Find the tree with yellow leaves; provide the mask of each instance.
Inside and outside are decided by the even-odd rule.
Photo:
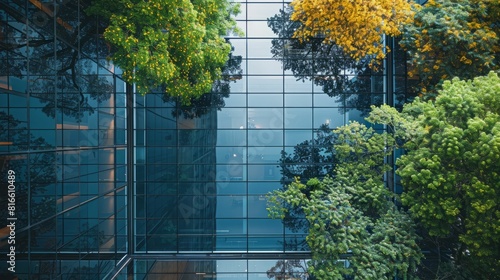
[[[468,1],[446,0],[430,0],[420,9],[416,12],[413,23],[405,25],[402,37],[401,44],[408,52],[411,58],[409,76],[418,76],[420,83],[420,89],[433,98],[443,81],[456,77],[463,79],[471,79],[477,76],[484,75],[493,70],[499,69],[500,65],[500,2],[496,0],[474,0]]]
[[[413,4],[406,0],[359,0],[355,1],[335,0],[294,0],[291,4],[294,10],[291,19],[302,23],[301,27],[295,32],[294,36],[304,40],[311,37],[323,37],[325,43],[338,45],[348,54],[352,57],[359,60],[371,56],[373,66],[378,66],[389,50],[384,44],[382,35],[397,36],[401,34],[402,26],[411,22],[414,12],[412,8]]]

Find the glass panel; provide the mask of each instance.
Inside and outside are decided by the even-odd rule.
[[[216,231],[217,235],[221,236],[224,235],[229,235],[246,234],[247,230],[247,219],[229,219],[217,218],[217,227]]]
[[[285,145],[290,146],[294,146],[304,141],[313,139],[312,138],[312,131],[310,130],[285,130]]]
[[[271,53],[272,41],[273,39],[248,39],[248,45],[252,46],[252,47],[248,49],[248,57],[251,58],[270,58],[274,56]],[[278,72],[280,73],[283,71],[281,70]]]
[[[247,44],[246,40],[239,38],[231,38],[229,41],[234,48],[233,55],[234,56],[241,56],[246,57],[246,51],[247,49],[246,44]],[[241,29],[242,26],[242,31],[245,32],[245,26],[240,20],[239,25]]]
[[[318,94],[314,94],[314,106],[317,107],[339,107],[343,106],[343,100],[348,97],[346,96],[339,96],[331,97],[329,96],[325,93],[316,93]]]
[[[283,185],[279,182],[249,182],[248,185],[248,193],[251,194],[267,195],[270,192],[274,190],[280,189]],[[258,196],[259,201],[260,200],[264,198],[261,196]]]
[[[265,196],[263,195],[259,195],[261,196],[249,196],[248,199],[248,217],[251,218],[268,218],[268,211],[266,210],[267,206],[267,200]],[[273,226],[273,221],[279,221],[280,226],[282,224],[282,220],[276,219],[278,220],[269,220],[268,226]],[[253,224],[251,223],[250,222],[249,227]]]
[[[283,237],[279,236],[274,236],[272,237],[249,237],[248,240],[248,250],[251,251],[284,251]]]
[[[312,122],[312,108],[286,108],[285,111],[285,117],[286,115],[285,123],[285,127],[288,128],[311,128]]]
[[[283,128],[283,109],[279,108],[268,109],[266,108],[248,108],[248,128],[254,129],[271,128],[269,129],[279,128]]]
[[[237,194],[242,195],[246,194],[246,187],[247,183],[243,182],[218,182],[216,186],[217,186],[217,194],[228,195],[228,194],[232,195]]]
[[[267,20],[269,17],[273,17],[274,15],[279,13],[279,10],[283,8],[283,4],[281,3],[270,3],[272,4],[264,3],[257,3],[253,4],[249,3],[247,5],[248,20]]]
[[[231,93],[231,94],[229,97],[229,98],[224,99],[225,104],[225,108],[236,107],[246,107],[246,102],[247,96],[244,94],[237,94]],[[233,83],[230,84],[232,91],[234,87],[235,89],[235,84]]]
[[[248,21],[247,24],[247,36],[250,37],[276,37],[276,36],[268,26],[266,21]]]
[[[248,162],[251,163],[270,163],[272,164],[277,163],[280,157],[281,149],[282,151],[281,147],[249,147],[248,150]]]
[[[282,146],[283,140],[283,130],[271,130],[260,129],[256,130],[248,130],[248,144],[252,146],[257,146],[255,147],[249,147],[248,154],[253,155],[259,154],[262,150],[261,146]]]
[[[284,76],[285,86],[285,92],[288,93],[292,93],[296,92],[301,93],[308,93],[312,92],[312,83],[310,80],[306,79],[302,80],[298,80],[298,78],[291,76],[286,76],[285,78]]]
[[[222,129],[227,128],[242,128],[240,129],[246,128],[246,114],[245,110],[228,108],[224,108],[223,110],[218,113],[218,128]]]
[[[322,109],[324,108],[317,108],[315,109],[314,110],[314,122],[313,127],[317,128],[324,124],[328,124],[330,128],[334,129],[335,128],[341,126],[345,124],[345,117],[338,109],[334,108]]]
[[[280,74],[283,72],[282,68],[282,64],[280,61],[274,60],[249,60],[247,61],[248,67],[248,74],[253,74],[264,75],[269,74],[273,75]]]
[[[280,180],[281,176],[280,171],[278,166],[274,165],[249,165],[248,168],[248,181]]]
[[[228,106],[226,107],[231,107],[230,104],[232,104],[232,101],[228,99],[231,99],[234,93],[246,93],[247,89],[247,78],[248,77],[244,76],[243,77],[230,83],[230,90],[231,94],[230,97],[225,99],[227,103]],[[242,64],[242,69],[245,73],[246,69],[246,68],[243,67],[243,61]],[[245,97],[246,99],[246,94]]]
[[[224,182],[231,181],[243,181],[246,177],[245,165],[232,164],[230,165],[217,165],[217,177],[216,177],[218,181]]]
[[[216,251],[234,251],[243,252],[247,251],[247,244],[248,242],[245,234],[242,236],[217,236],[216,239]],[[232,279],[234,278],[230,278],[228,279]]]
[[[37,108],[34,108],[30,109],[30,127],[33,129],[53,129],[56,127],[54,118],[47,117],[47,116],[42,110],[42,109]]]
[[[248,271],[251,272],[257,272],[261,273],[266,272],[271,268],[277,264],[278,260],[249,260],[248,263]]]
[[[282,107],[283,105],[283,95],[281,94],[249,94],[248,97],[248,106],[251,107]]]
[[[217,146],[245,146],[246,144],[246,130],[241,129],[235,130],[228,130],[220,129],[218,130],[217,131]]]
[[[277,219],[249,219],[248,222],[248,228],[249,234],[283,234],[283,224],[281,220]]]
[[[312,95],[310,94],[285,94],[285,107],[311,107],[312,105]]]
[[[246,217],[246,196],[217,196],[217,209],[216,214],[217,218],[241,218]]]
[[[251,92],[283,92],[283,77],[281,76],[273,76],[267,75],[269,76],[248,76],[248,91]]]

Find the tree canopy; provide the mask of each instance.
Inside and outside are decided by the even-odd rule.
[[[391,134],[377,132],[358,123],[354,122],[346,126],[334,130],[334,152],[337,162],[332,174],[322,179],[310,178],[305,184],[298,178],[282,190],[274,191],[269,197],[269,210],[272,217],[284,219],[289,212],[301,207],[308,224],[308,235],[306,239],[312,253],[312,259],[309,265],[309,271],[319,279],[342,279],[346,276],[351,276],[357,279],[390,279],[396,275],[411,278],[421,257],[413,224],[408,214],[395,206],[391,193],[385,186],[383,173],[392,168],[384,160],[396,145]]]
[[[423,102],[419,100],[405,106],[403,113],[408,123],[414,124],[413,131],[419,131],[408,138],[404,146],[407,151],[397,162],[404,190],[402,200],[416,219],[423,224],[431,236],[454,239],[455,247],[449,249],[448,256],[455,264],[458,269],[468,270],[469,275],[476,275],[477,279],[487,279],[499,274],[500,262],[500,122],[500,79],[497,74],[492,73],[467,81],[454,80],[445,82],[435,101]]]
[[[223,37],[229,32],[237,32],[236,24],[232,16],[238,13],[239,6],[224,0],[183,0],[179,1],[161,0],[140,1],[136,0],[114,1],[96,0],[87,12],[91,14],[97,14],[109,20],[109,24],[104,33],[104,37],[110,44],[112,50],[111,61],[123,70],[123,78],[130,83],[135,83],[138,92],[144,94],[153,89],[162,89],[165,94],[178,98],[183,104],[189,104],[191,97],[198,97],[210,91],[214,81],[220,78],[221,70],[228,58],[231,46]]]
[[[331,175],[323,179],[311,178],[306,183],[298,178],[282,190],[275,191],[270,196],[270,216],[285,218],[290,211],[302,210],[307,221],[308,233],[307,241],[313,254],[310,271],[321,279],[341,279],[341,275],[353,275],[360,279],[389,278],[387,272],[394,271],[394,264],[403,265],[398,270],[408,272],[408,278],[415,273],[428,278],[451,277],[455,279],[494,279],[499,272],[500,262],[500,174],[500,77],[491,71],[488,75],[465,81],[457,78],[445,82],[436,99],[424,101],[421,97],[405,105],[401,113],[387,105],[373,108],[367,120],[376,125],[383,125],[387,132],[378,132],[354,122],[334,130],[332,153],[337,162]],[[383,174],[392,168],[384,160],[401,148],[406,152],[397,161],[397,171],[404,189],[400,200],[392,197],[384,182]],[[429,256],[437,260],[435,266],[415,271],[411,269],[420,259],[414,228],[417,224],[421,229],[420,234],[427,241],[431,239],[437,244],[432,248]],[[369,247],[382,242],[379,236],[389,236],[389,241],[384,241],[384,248],[406,257],[397,259],[376,247]],[[361,247],[370,252],[370,256],[356,255]],[[386,232],[389,227],[394,227],[394,231],[406,236],[400,240],[392,231]],[[398,206],[402,204],[412,214],[413,220]],[[338,264],[343,258],[349,261],[349,267]],[[379,270],[369,267],[368,263],[377,263]]]
[[[327,44],[334,44],[342,48],[345,53],[357,60],[371,57],[374,65],[379,64],[387,49],[383,42],[383,35],[394,36],[400,35],[403,25],[411,22],[413,14],[412,3],[406,0],[384,0],[380,1],[366,0],[357,1],[325,0],[295,0],[290,3],[294,10],[291,19],[302,23],[293,36],[303,40],[311,37],[322,38]]]
[[[500,36],[500,1],[483,1],[477,0],[467,1],[445,0],[431,0],[420,8],[415,10],[415,15],[413,21],[404,25],[401,44],[410,54],[410,76],[418,75],[420,82],[420,88],[427,92],[431,92],[435,95],[436,85],[440,85],[444,80],[456,77],[463,79],[471,79],[477,76],[486,75],[490,70],[500,69],[500,45],[498,44]]]
[[[233,49],[228,57],[228,59],[222,69],[221,68],[222,74],[219,79],[215,80],[210,91],[205,93],[198,97],[191,97],[189,102],[178,102],[177,98],[163,93],[162,98],[165,102],[173,102],[176,106],[172,112],[173,117],[183,117],[189,119],[197,118],[214,110],[214,109],[221,110],[225,105],[224,97],[225,98],[229,97],[230,91],[230,83],[242,78],[242,70],[241,68],[242,56],[233,56]]]

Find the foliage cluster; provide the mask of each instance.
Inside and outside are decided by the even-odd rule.
[[[435,93],[435,85],[441,85],[444,80],[456,77],[464,79],[471,79],[477,76],[486,75],[489,71],[499,69],[500,65],[500,1],[483,1],[477,0],[467,1],[445,0],[431,0],[415,12],[414,22],[405,25],[402,34],[401,44],[409,53],[411,67],[409,73],[410,77],[418,76],[420,80],[420,87],[425,91]]]
[[[290,19],[293,26],[293,38],[299,38],[301,44],[319,40],[340,52],[336,57],[341,58],[346,55],[357,61],[371,61],[372,70],[378,69],[388,50],[384,42],[384,36],[401,36],[400,45],[409,53],[409,76],[419,80],[419,88],[424,94],[431,93],[430,97],[434,97],[444,80],[453,78],[470,79],[480,75],[486,75],[489,71],[500,69],[500,2],[492,0],[485,1],[477,0],[466,1],[450,0],[429,0],[423,7],[411,1],[377,1],[365,0],[361,1],[295,0],[290,4],[293,9]],[[350,68],[356,71],[356,66]]]
[[[301,208],[308,223],[308,235],[306,240],[312,252],[312,259],[308,270],[319,279],[344,279],[347,275],[358,279],[374,279],[379,278],[388,279],[396,275],[403,277],[408,276],[410,271],[414,271],[422,256],[417,245],[417,238],[412,221],[407,213],[397,207],[391,198],[393,194],[386,188],[382,174],[392,168],[385,161],[386,156],[392,152],[392,148],[396,147],[394,136],[386,133],[380,134],[373,129],[354,122],[349,125],[334,130],[334,156],[337,161],[333,172],[322,179],[313,178],[304,183],[298,178],[284,189],[275,191],[269,197],[269,210],[272,217],[285,219],[289,212]]]
[[[445,81],[441,91],[434,102],[417,100],[405,107],[402,113],[408,123],[417,124],[413,129],[420,132],[408,138],[404,147],[408,152],[398,160],[398,171],[405,191],[402,195],[402,201],[409,209],[412,214],[427,230],[430,235],[442,238],[451,239],[453,243],[448,250],[448,256],[455,264],[462,265],[467,264],[464,269],[469,270],[467,275],[476,275],[475,279],[491,279],[499,273],[500,261],[500,131],[500,78],[492,71],[490,74],[467,81],[461,81],[456,78],[452,81]]]
[[[500,262],[500,177],[500,77],[492,71],[488,75],[465,81],[456,78],[452,81],[446,81],[435,100],[418,99],[405,105],[401,113],[387,105],[373,108],[367,120],[374,125],[384,125],[386,132],[381,133],[355,122],[334,130],[332,157],[337,161],[331,177],[309,179],[306,184],[298,178],[284,189],[273,192],[269,198],[269,210],[272,217],[284,218],[289,211],[295,211],[298,206],[304,211],[309,230],[307,240],[313,254],[310,271],[321,279],[339,279],[343,276],[350,275],[360,279],[391,278],[390,273],[397,264],[397,271],[410,278],[420,276],[428,278],[479,279],[494,279],[499,272]],[[383,176],[392,169],[384,160],[398,149],[405,149],[405,154],[398,159],[396,173],[400,176],[404,190],[400,200],[387,190]],[[435,257],[438,268],[414,270],[421,257],[413,227],[416,221],[422,227],[421,236],[436,243],[436,247],[427,247]],[[390,241],[383,241],[384,248],[402,255],[394,259],[377,249],[382,242],[377,236],[388,236]],[[404,236],[405,243],[392,234],[389,228]],[[400,208],[393,201],[400,201],[414,220]],[[349,260],[350,265],[346,267],[340,264],[341,259]],[[358,248],[364,248],[371,259],[359,252]],[[369,263],[377,263],[378,270],[373,270]]]
[[[295,32],[295,36],[301,39],[312,37],[324,38],[325,42],[341,47],[345,53],[358,60],[370,56],[374,57],[373,63],[378,64],[384,56],[387,49],[382,40],[382,35],[397,36],[401,34],[402,26],[411,22],[413,14],[411,3],[405,0],[376,1],[370,0],[355,1],[327,0],[294,0],[291,4],[294,10],[291,20],[303,23]]]
[[[104,33],[104,37],[110,44],[113,53],[111,59],[115,65],[123,69],[123,78],[130,83],[135,83],[138,92],[143,94],[155,89],[161,88],[167,95],[178,98],[183,104],[189,104],[192,97],[198,97],[211,90],[213,82],[221,77],[221,70],[228,58],[231,48],[230,44],[223,38],[228,32],[237,32],[236,24],[232,16],[239,12],[239,6],[224,0],[184,0],[180,1],[164,0],[152,0],[148,1],[132,0],[114,1],[96,0],[86,12],[99,15],[109,20],[109,24]]]

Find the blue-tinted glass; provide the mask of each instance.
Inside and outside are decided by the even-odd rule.
[[[279,13],[279,10],[283,8],[283,4],[281,3],[248,3],[247,6],[247,13],[248,15],[247,19],[250,20],[266,20],[270,17],[274,16],[275,14]]]
[[[262,38],[269,37],[277,37],[267,25],[267,21],[248,21],[247,24],[248,29],[247,32],[247,36],[250,37],[264,37]],[[276,10],[277,13],[280,10]]]
[[[227,128],[242,129],[247,127],[246,113],[245,110],[228,108],[224,108],[221,112],[218,113],[218,128],[222,129]]]
[[[338,109],[334,108],[315,108],[314,111],[313,115],[314,119],[313,127],[317,128],[325,124],[329,125],[329,127],[333,129],[334,128],[341,126],[345,124],[345,115],[341,113]]]
[[[280,180],[281,176],[279,168],[275,163],[274,165],[249,165],[248,168],[248,180],[251,181],[276,181]]]
[[[242,77],[232,82],[231,81],[230,88],[231,94],[229,98],[226,99],[227,105],[226,107],[231,107],[232,101],[230,100],[232,97],[233,93],[238,94],[245,94],[247,91],[247,78],[246,76],[242,76]],[[242,68],[243,71],[246,71],[246,68]],[[241,63],[243,64],[246,62],[244,61]],[[246,94],[245,97],[246,99]]]
[[[283,92],[283,76],[275,76],[267,75],[265,76],[248,76],[247,81],[248,79],[248,91],[251,92],[272,93],[279,92]],[[275,74],[280,74],[279,72]]]
[[[247,160],[244,157],[246,153],[246,147],[219,147],[216,149],[217,163],[230,164],[234,163],[239,164],[240,164]]]
[[[246,102],[247,96],[243,94],[238,94],[232,93],[230,96],[229,98],[225,99],[225,108],[236,107],[246,107]],[[232,92],[236,92],[235,91],[232,91],[236,89],[238,85],[236,84],[231,84],[231,86]]]
[[[216,231],[217,235],[222,236],[228,236],[242,234],[246,234],[247,232],[247,219],[227,219],[218,217],[217,219],[216,226]]]
[[[265,237],[249,236],[248,239],[249,248],[247,249],[250,251],[283,251],[284,246],[283,245],[282,236]]]
[[[273,163],[271,164],[277,163],[280,157],[281,147],[273,147],[259,146],[257,147],[249,147],[248,150],[247,156],[249,164],[250,163],[261,163],[259,164],[268,163]]]
[[[262,195],[264,196],[259,196],[259,199],[263,199],[265,195],[274,190],[278,189],[282,186],[280,182],[249,182],[248,185],[248,193],[251,194],[255,194]]]
[[[312,138],[312,131],[310,130],[286,130],[285,133],[285,145],[288,146],[294,146],[302,142],[306,141],[310,141]]]
[[[259,129],[255,130],[248,130],[248,146],[257,146],[248,148],[256,151],[249,151],[249,154],[257,154],[261,149],[257,147],[262,146],[281,146],[283,142],[283,130],[275,130]]]
[[[246,141],[246,130],[241,129],[231,130],[227,130],[221,129],[217,131],[217,146],[245,146],[247,142]]]
[[[286,108],[285,111],[285,128],[296,129],[298,129],[311,128],[312,124],[312,108]]]
[[[277,74],[282,73],[282,66],[281,62],[274,60],[268,60],[260,59],[258,60],[249,60],[247,61],[248,69],[248,74],[251,75],[273,75]],[[255,105],[249,104],[249,106],[253,106]]]
[[[170,253],[192,253],[201,258],[212,252],[291,252],[308,250],[305,240],[307,227],[287,228],[278,220],[268,220],[266,193],[283,187],[279,162],[282,150],[292,154],[294,145],[311,140],[320,124],[328,124],[332,129],[351,120],[367,123],[363,119],[370,105],[384,103],[387,83],[393,81],[397,106],[401,106],[415,82],[404,80],[404,52],[394,49],[397,77],[387,77],[382,70],[376,77],[350,75],[347,79],[357,83],[357,92],[329,97],[312,67],[296,75],[282,63],[288,59],[278,57],[288,38],[279,39],[268,26],[267,20],[287,5],[280,1],[238,0],[242,5],[238,25],[245,34],[239,37],[234,34],[229,36],[234,49],[232,57],[241,56],[241,75],[231,76],[229,97],[222,99],[226,107],[208,109],[206,114],[192,118],[174,115],[175,101],[165,102],[161,94],[133,95],[134,104],[127,104],[124,81],[118,75],[123,71],[108,61],[109,47],[95,27],[96,21],[68,1],[57,1],[57,18],[51,17],[27,1],[8,2],[6,12],[0,16],[7,25],[4,38],[23,43],[28,36],[37,43],[3,52],[8,64],[0,70],[0,111],[13,118],[0,133],[0,152],[7,160],[3,165],[16,170],[19,197],[29,197],[18,201],[19,225],[23,230],[17,238],[31,241],[26,248],[32,252],[43,252],[51,261],[30,260],[32,274],[17,275],[24,279],[46,277],[102,279],[127,252]],[[119,279],[153,277],[225,279],[268,279],[267,271],[287,262],[279,259],[264,261],[257,270],[258,260],[160,261],[154,260],[135,261]],[[18,22],[19,17],[10,15],[14,10],[17,15],[27,15],[28,21]],[[289,277],[302,278],[304,271],[297,270]],[[27,270],[27,262],[19,259],[16,265]],[[133,106],[134,115],[128,115],[127,105]],[[40,1],[51,10],[51,1]],[[296,223],[308,224],[301,216]],[[67,261],[65,253],[74,254]],[[133,203],[129,204],[128,196],[133,196]],[[134,136],[134,141],[128,141],[127,136]],[[133,241],[135,248],[126,248]]]
[[[267,208],[267,199],[265,195],[259,195],[257,196],[249,196],[248,199],[248,217],[251,218],[267,218],[269,214],[266,208]]]
[[[221,182],[217,182],[216,186],[217,188],[216,193],[219,195],[225,195],[229,194],[233,195],[244,194],[246,193],[246,185],[248,185],[244,182],[239,182],[223,181]]]
[[[283,94],[273,94],[267,93],[269,94],[249,94],[248,97],[248,106],[251,107],[282,107],[283,105]]]
[[[285,107],[311,107],[312,105],[312,95],[310,94],[286,94],[285,97]]]
[[[291,76],[286,76],[284,77],[285,87],[285,92],[288,93],[311,93],[312,91],[312,82],[306,78],[307,79],[301,79]]]
[[[233,195],[235,196],[221,196],[217,197],[217,209],[216,214],[217,218],[241,218],[246,217],[247,210],[246,208],[247,198],[244,196],[239,196]]]
[[[270,50],[272,46],[272,40],[274,39],[248,39],[247,41],[249,46],[251,46],[248,50],[248,57],[251,58],[271,58],[272,56]],[[273,74],[281,73],[283,69],[279,68]],[[261,73],[256,73],[259,74],[263,74]]]

